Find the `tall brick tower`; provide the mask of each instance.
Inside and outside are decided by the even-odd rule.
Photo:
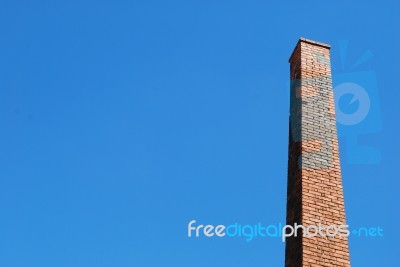
[[[312,225],[318,226],[320,224],[324,227],[332,225],[346,225],[339,153],[336,124],[330,61],[330,45],[300,38],[289,60],[291,85],[289,131],[288,185],[287,192],[287,225],[301,224],[305,227]],[[333,237],[317,235],[313,237],[303,235],[300,228],[297,237],[293,236],[286,240],[285,267],[312,266],[350,266],[348,243],[347,237]]]

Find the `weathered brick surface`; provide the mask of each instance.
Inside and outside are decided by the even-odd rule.
[[[288,184],[287,195],[287,224],[292,225],[296,223],[305,226],[322,224],[322,226],[346,224],[336,124],[330,64],[330,46],[301,38],[289,59],[290,65],[291,92],[290,103],[289,136]],[[295,267],[300,266],[350,266],[349,252],[347,237],[323,237],[319,235],[312,237],[303,236],[299,230],[298,237],[289,237],[286,242],[286,253],[285,266]]]

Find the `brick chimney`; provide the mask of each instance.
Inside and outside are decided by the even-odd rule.
[[[289,143],[288,177],[287,198],[287,225],[301,224],[305,227],[312,225],[318,226],[320,224],[324,227],[332,225],[345,225],[346,223],[337,133],[330,62],[330,46],[325,44],[306,39],[300,38],[289,60],[290,66],[291,91],[290,98]],[[317,235],[313,237],[304,235],[300,228],[297,237],[293,236],[286,239],[285,262],[285,267],[310,266],[350,266],[348,243],[347,237],[333,237]],[[330,234],[335,231],[331,229]]]

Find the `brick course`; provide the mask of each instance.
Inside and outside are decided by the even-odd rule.
[[[292,226],[296,223],[305,226],[322,224],[322,226],[346,224],[338,143],[330,63],[330,46],[325,44],[301,38],[297,44],[289,60],[290,66],[291,91],[290,102],[288,179],[287,198],[287,224]],[[300,230],[297,237],[290,237],[286,240],[285,261],[285,266],[289,267],[306,266],[350,266],[348,243],[347,237],[323,237],[319,235],[312,237],[303,236]]]

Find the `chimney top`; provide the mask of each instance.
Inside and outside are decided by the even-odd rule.
[[[314,45],[323,47],[329,49],[332,47],[328,44],[320,42],[314,41],[313,40],[302,37],[300,37],[291,55],[289,59],[289,64],[294,53],[297,49],[300,43],[302,42]]]

